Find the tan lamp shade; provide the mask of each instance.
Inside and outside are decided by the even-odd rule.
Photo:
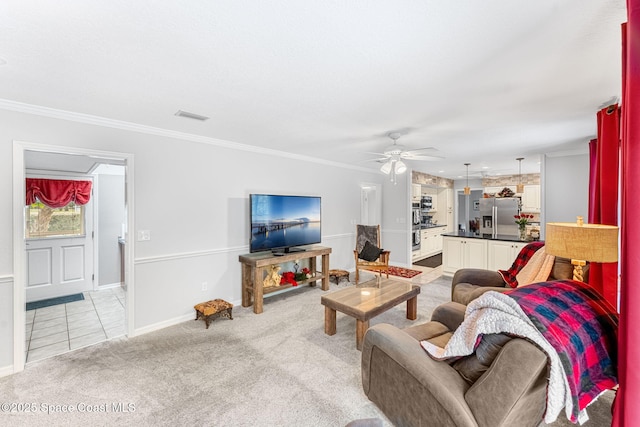
[[[574,280],[583,280],[582,267],[586,261],[608,263],[618,261],[618,226],[595,224],[582,224],[582,217],[578,217],[577,223],[546,223],[545,252],[558,257],[571,259],[574,266]]]
[[[546,228],[545,249],[547,253],[560,257],[595,262],[601,262],[605,263],[618,261],[618,227],[614,226],[597,224],[586,224],[580,225],[576,223],[547,223]]]

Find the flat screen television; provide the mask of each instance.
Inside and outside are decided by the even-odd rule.
[[[250,224],[251,228],[250,247],[250,252],[271,251],[275,253],[285,253],[305,250],[297,247],[321,242],[321,198],[312,196],[269,195],[265,194],[250,194]]]

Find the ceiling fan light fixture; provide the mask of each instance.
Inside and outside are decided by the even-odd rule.
[[[407,168],[406,164],[401,160],[397,160],[395,164],[395,173],[397,174],[401,174],[405,172],[406,172]]]
[[[383,164],[380,169],[384,174],[390,174],[392,167],[392,162],[393,161],[389,160]]]

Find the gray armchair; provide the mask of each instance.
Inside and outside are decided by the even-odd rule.
[[[487,291],[494,291],[503,292],[513,289],[506,285],[501,275],[496,271],[480,269],[465,268],[457,271],[454,275],[452,280],[451,299],[455,302],[466,305]],[[573,267],[568,259],[556,257],[550,274],[547,280],[557,280],[572,279],[573,275]],[[588,265],[584,270],[585,281],[588,281]]]
[[[492,361],[475,381],[469,382],[452,364],[432,359],[420,345],[420,341],[427,339],[435,344],[444,345],[464,317],[464,306],[454,303],[447,303],[436,308],[430,322],[401,330],[388,324],[378,324],[369,329],[365,335],[362,353],[362,381],[364,392],[385,414],[395,426],[476,426],[486,427],[513,426],[537,426],[542,420],[546,405],[547,369],[547,356],[534,345],[525,340],[517,338],[510,339],[501,347]]]

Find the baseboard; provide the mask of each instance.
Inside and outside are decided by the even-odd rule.
[[[8,376],[14,374],[14,372],[13,365],[8,365],[10,366],[7,366],[0,368],[0,377],[3,377]]]
[[[152,332],[181,323],[191,320],[195,320],[195,312],[176,317],[160,322],[140,328],[135,329],[133,334],[128,334],[129,338],[130,337],[136,336]],[[241,307],[241,301],[239,300],[237,301],[228,301],[236,307]]]
[[[110,284],[100,285],[98,286],[98,290],[112,289],[113,288],[122,287],[121,282],[115,282]]]
[[[135,329],[134,336],[137,336],[152,332],[181,323],[186,321],[195,319],[195,310],[194,313],[187,314],[153,324],[140,328]]]

